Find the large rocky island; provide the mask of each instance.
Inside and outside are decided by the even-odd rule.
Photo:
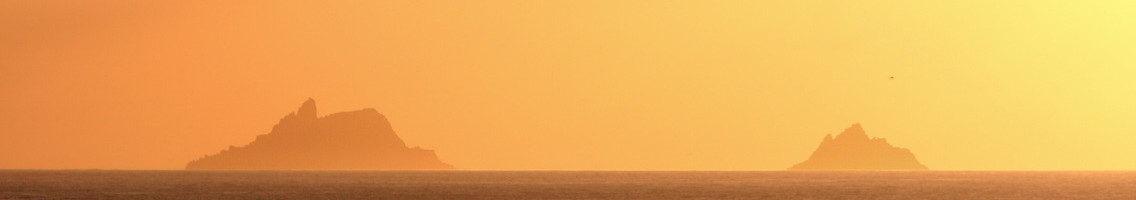
[[[893,147],[884,138],[869,138],[859,124],[855,124],[846,129],[834,138],[831,134],[826,136],[819,146],[807,160],[791,167],[790,170],[927,170],[927,167],[919,163],[913,154],[908,149]]]
[[[433,151],[416,147],[408,148],[400,138],[396,135],[386,117],[372,109],[343,112],[317,117],[315,101],[309,98],[297,112],[286,116],[275,125],[270,133],[257,136],[255,140],[244,146],[238,147],[232,146],[216,154],[206,156],[188,163],[185,169],[192,170],[440,170],[455,169],[450,165],[441,162]]]

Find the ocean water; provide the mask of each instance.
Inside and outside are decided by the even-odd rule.
[[[111,170],[0,170],[0,199],[1136,199],[1136,171],[1077,171],[1055,172],[981,171],[930,171],[830,172],[762,171],[653,172],[649,171],[133,171]]]

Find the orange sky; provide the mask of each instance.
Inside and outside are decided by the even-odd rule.
[[[1136,11],[1136,2],[1123,0],[1078,2],[1056,1],[874,1],[870,3],[827,1],[760,2],[756,1],[430,1],[344,1],[336,3],[305,1],[11,1],[0,1],[0,114],[0,168],[181,169],[189,160],[252,141],[310,96],[318,101],[321,114],[372,107],[385,114],[408,145],[434,149],[442,160],[463,169],[695,170],[745,170],[784,169],[805,159],[824,137],[860,121],[870,136],[887,138],[891,144],[911,149],[922,163],[933,169],[1136,169]]]

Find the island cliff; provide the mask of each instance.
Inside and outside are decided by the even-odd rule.
[[[854,124],[835,137],[827,135],[819,146],[807,160],[791,167],[790,170],[927,170],[927,167],[919,163],[913,154],[908,149],[893,147],[884,138],[869,138],[859,124]]]
[[[281,119],[268,134],[257,136],[255,140],[244,146],[238,147],[232,146],[216,154],[206,156],[188,163],[185,169],[192,170],[440,170],[455,169],[450,165],[441,162],[433,151],[416,147],[408,148],[400,138],[396,135],[386,117],[372,109],[344,112],[318,117],[314,100],[308,99],[297,112],[288,115]]]

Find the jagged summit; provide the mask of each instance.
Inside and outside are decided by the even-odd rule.
[[[820,145],[807,160],[793,166],[790,170],[927,170],[925,166],[919,163],[915,157],[908,149],[893,147],[884,138],[869,138],[858,122],[847,128],[841,133],[834,137],[830,134],[825,136]]]
[[[864,140],[869,139],[862,127],[860,123],[856,123],[846,129],[838,135],[837,135],[835,139],[848,140]]]
[[[316,105],[314,99],[310,98],[304,102],[298,110],[297,112],[297,116],[304,118],[309,118],[313,119],[317,118],[317,112]]]
[[[453,169],[453,167],[440,161],[433,151],[415,147],[409,149],[393,130],[391,125],[385,116],[371,108],[354,111],[336,113],[321,117],[317,117],[315,101],[310,98],[303,103],[298,111],[282,118],[268,134],[257,136],[253,142],[241,147],[232,146],[216,154],[206,156],[188,163],[185,169],[198,170],[380,170],[436,170]]]

